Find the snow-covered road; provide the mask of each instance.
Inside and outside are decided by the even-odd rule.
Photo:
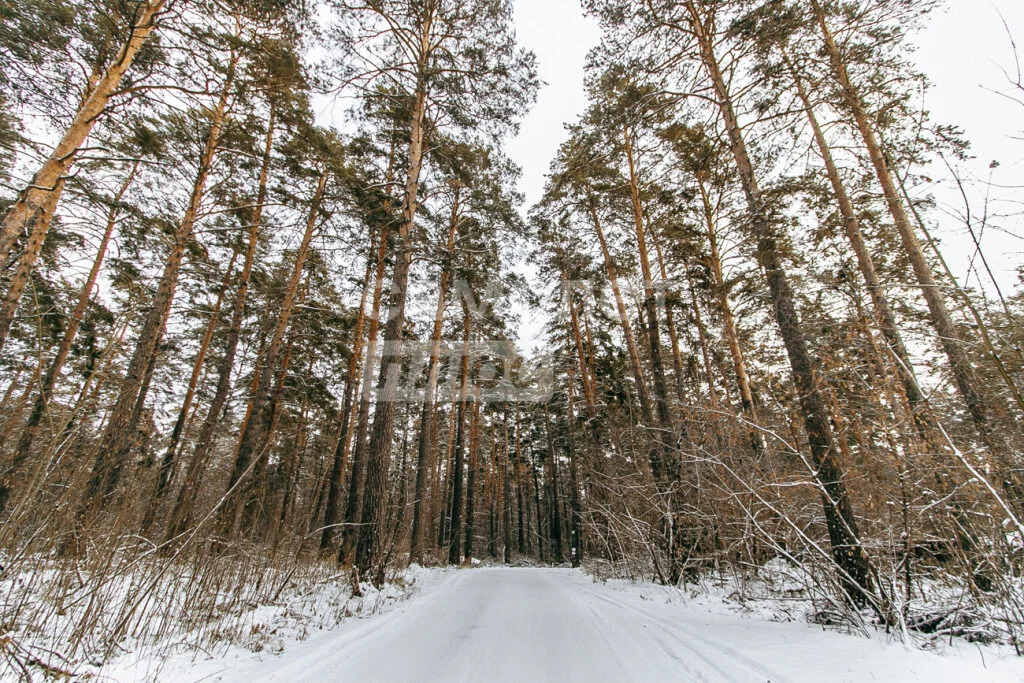
[[[733,614],[716,614],[666,598],[669,594],[594,583],[580,572],[567,570],[489,568],[459,571],[385,615],[353,621],[332,632],[319,635],[277,657],[237,668],[224,676],[224,680],[323,681],[778,681],[945,680],[1019,680],[1012,665],[985,669],[978,656],[942,656],[904,649],[901,645],[840,634],[799,623],[779,624]]]

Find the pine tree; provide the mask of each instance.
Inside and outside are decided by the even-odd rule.
[[[7,260],[17,239],[31,226],[26,243],[0,309],[0,350],[4,348],[21,297],[42,247],[72,164],[93,127],[107,109],[109,102],[118,92],[122,79],[144,47],[150,35],[156,28],[165,0],[136,2],[125,12],[114,15],[127,26],[127,36],[122,45],[108,55],[100,54],[88,82],[82,89],[79,105],[74,117],[50,155],[21,191],[17,199],[7,210],[0,224],[0,263]],[[108,21],[112,15],[100,11],[101,21]],[[120,27],[114,25],[106,29],[113,35]]]
[[[373,580],[380,582],[387,481],[393,436],[398,376],[402,361],[401,344],[411,260],[415,250],[413,228],[419,204],[419,187],[428,123],[431,130],[442,125],[478,127],[498,132],[512,125],[515,117],[532,96],[536,85],[531,56],[516,49],[509,24],[511,8],[508,4],[464,2],[448,7],[432,1],[412,7],[399,3],[377,3],[356,9],[354,21],[367,23],[349,30],[350,37],[365,31],[378,37],[378,49],[390,59],[413,66],[398,72],[409,79],[403,86],[412,102],[407,127],[409,143],[402,203],[402,218],[396,231],[396,259],[389,292],[387,321],[383,333],[383,356],[377,384],[376,406],[368,451],[367,474],[355,564],[363,575],[373,569]],[[372,79],[386,72],[386,68],[374,68]]]

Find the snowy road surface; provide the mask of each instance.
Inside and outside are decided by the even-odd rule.
[[[964,651],[960,657],[905,650],[901,645],[831,632],[801,623],[780,624],[734,614],[716,614],[667,599],[668,592],[631,590],[629,585],[612,586],[595,583],[580,572],[567,570],[490,568],[458,571],[435,586],[386,614],[351,622],[291,648],[280,656],[246,664],[224,674],[223,680],[256,681],[686,681],[956,681],[1020,680],[1021,669],[1014,662],[987,662],[987,670],[976,652]]]

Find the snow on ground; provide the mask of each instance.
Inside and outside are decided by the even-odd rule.
[[[335,574],[332,579],[311,584],[299,581],[289,586],[273,604],[252,605],[244,614],[233,616],[232,631],[238,632],[238,621],[242,621],[247,635],[218,647],[205,648],[195,644],[195,638],[182,638],[178,643],[163,641],[157,646],[129,648],[133,650],[93,670],[80,670],[81,679],[101,681],[216,681],[244,668],[274,668],[280,654],[292,651],[298,644],[324,633],[336,633],[337,625],[351,621],[362,621],[390,610],[397,604],[441,582],[455,570],[446,568],[430,569],[413,565],[379,591],[367,582],[361,585],[362,596],[353,598],[346,574]]]
[[[1024,661],[1004,649],[961,644],[937,653],[908,648],[880,633],[871,638],[840,633],[800,622],[778,623],[735,611],[735,606],[706,591],[686,592],[645,583],[619,581],[597,582],[578,570],[492,567],[442,573],[419,570],[416,595],[370,617],[349,620],[336,628],[279,643],[278,654],[232,649],[227,657],[165,660],[159,672],[160,681],[469,681],[575,680],[584,681],[837,681],[1024,681]],[[126,661],[103,671],[108,680],[126,681],[148,679],[154,675],[153,662],[143,660],[131,665]]]

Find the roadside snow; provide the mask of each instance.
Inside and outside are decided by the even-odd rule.
[[[164,642],[157,648],[141,648],[110,661],[95,673],[95,681],[217,681],[239,670],[273,668],[279,665],[279,655],[293,651],[305,640],[336,632],[339,625],[352,621],[361,622],[387,612],[405,600],[436,585],[454,571],[449,569],[428,569],[414,565],[379,591],[367,582],[361,585],[362,597],[352,597],[347,574],[339,574],[313,585],[297,583],[288,587],[273,604],[254,606],[244,615],[235,619],[244,621],[249,635],[241,641],[210,649],[198,648],[187,639],[178,644]]]

